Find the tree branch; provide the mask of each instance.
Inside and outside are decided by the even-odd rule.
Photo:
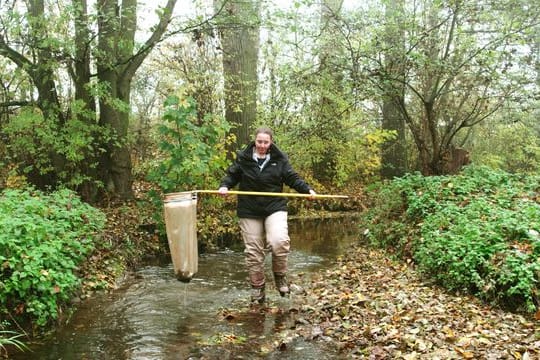
[[[175,7],[177,0],[168,0],[167,3],[163,9],[162,15],[154,31],[139,51],[133,56],[131,60],[127,65],[127,67],[124,73],[124,77],[131,78],[142,63],[150,51],[162,38],[172,17],[173,11]]]
[[[5,41],[4,37],[0,35],[0,56],[4,56],[16,64],[19,68],[24,69],[33,79],[33,75],[30,69],[33,69],[34,64],[20,53],[15,50],[8,45]]]
[[[18,107],[27,106],[33,103],[32,102],[23,100],[21,100],[19,101],[12,101],[4,102],[0,103],[0,108]]]

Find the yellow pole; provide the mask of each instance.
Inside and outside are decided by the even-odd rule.
[[[332,195],[316,194],[316,195],[297,193],[286,193],[266,192],[244,191],[229,190],[227,194],[238,195],[244,195],[267,196],[290,197],[316,198],[349,198],[345,195]],[[219,194],[218,190],[195,190],[192,192],[200,193]]]

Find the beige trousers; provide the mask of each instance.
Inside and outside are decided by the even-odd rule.
[[[264,268],[266,249],[270,247],[272,254],[272,269],[274,273],[285,274],[287,271],[287,266],[288,256],[290,252],[290,239],[288,234],[287,211],[278,211],[263,219],[239,218],[239,224],[241,229],[245,247],[246,264],[249,275],[249,279],[252,287],[262,287],[265,283],[265,273]]]

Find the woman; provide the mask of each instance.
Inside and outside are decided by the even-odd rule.
[[[290,291],[288,282],[286,277],[288,256],[290,249],[290,239],[288,234],[287,215],[287,201],[285,197],[266,196],[238,195],[237,213],[245,247],[246,261],[251,287],[251,301],[261,303],[265,302],[265,274],[264,269],[265,249],[270,248],[272,253],[272,268],[276,287],[281,296],[288,295]],[[237,153],[237,158],[227,171],[227,175],[222,179],[219,190],[219,194],[226,195],[230,189],[239,184],[239,191],[270,192],[283,192],[283,183],[301,193],[316,195],[315,191],[294,171],[285,154],[279,150],[273,142],[273,134],[271,129],[263,127],[256,130],[254,142],[248,145],[244,150]]]

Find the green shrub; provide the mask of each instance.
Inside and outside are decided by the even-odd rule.
[[[201,189],[217,189],[220,179],[225,173],[225,169],[229,164],[226,148],[233,139],[226,136],[231,127],[226,120],[209,114],[203,118],[198,117],[196,102],[192,97],[169,96],[165,102],[164,123],[158,127],[159,135],[158,143],[159,153],[151,164],[148,179],[157,185],[159,192],[152,192],[151,195],[154,206],[158,211],[153,215],[161,234],[165,234],[163,219],[163,210],[162,195],[166,193],[196,190]],[[198,232],[199,243],[203,247],[212,246],[209,239],[224,236],[230,236],[231,228],[225,224],[233,223],[230,214],[220,211],[223,206],[223,199],[210,195],[200,196],[198,203],[200,211],[198,215]]]
[[[70,190],[62,190],[49,194],[34,190],[5,190],[0,197],[0,278],[0,312],[10,314],[15,318],[32,321],[38,326],[43,326],[53,319],[57,319],[59,307],[68,301],[81,284],[76,273],[77,268],[93,248],[95,234],[104,227],[105,217],[100,211],[84,203]]]
[[[223,175],[224,168],[228,165],[227,154],[225,148],[228,140],[226,135],[230,128],[226,121],[210,115],[205,116],[202,120],[198,118],[195,101],[189,97],[182,99],[176,96],[170,96],[165,103],[164,124],[160,125],[158,129],[160,136],[158,145],[160,153],[156,158],[153,167],[148,176],[150,181],[155,182],[164,193],[191,190],[208,186],[217,186],[216,174]]]
[[[374,206],[367,216],[364,226],[368,229],[367,236],[373,244],[393,249],[402,256],[413,259],[420,271],[451,290],[468,291],[488,301],[532,311],[538,307],[538,282],[540,278],[540,205],[538,201],[540,177],[511,174],[486,168],[469,167],[463,174],[454,176],[424,177],[418,174],[409,175],[386,184],[378,192]]]
[[[537,116],[533,113],[528,114],[529,118],[523,116],[523,112],[498,122],[489,122],[476,127],[474,131],[477,135],[471,137],[472,141],[467,147],[472,148],[471,155],[473,163],[490,165],[490,167],[499,169],[510,172],[516,172],[534,174],[540,172],[540,138],[537,130],[535,131],[538,123]]]
[[[102,186],[101,182],[92,177],[98,166],[97,159],[104,153],[103,145],[111,140],[112,136],[109,131],[100,126],[94,121],[95,114],[85,108],[85,104],[80,101],[71,101],[69,110],[70,118],[61,123],[50,118],[45,118],[41,111],[33,107],[23,107],[17,115],[9,118],[9,122],[1,129],[7,138],[6,155],[9,160],[8,164],[12,164],[17,170],[17,175],[27,176],[30,174],[49,175],[57,178],[58,182],[67,187],[74,189],[87,182],[93,183],[97,186]]]

